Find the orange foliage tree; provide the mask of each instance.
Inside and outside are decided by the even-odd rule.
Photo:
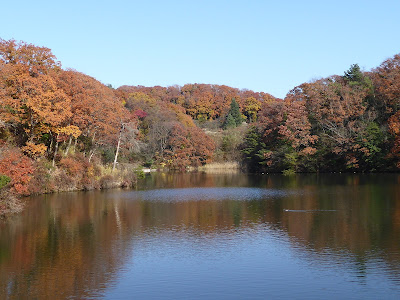
[[[57,79],[57,85],[71,98],[71,116],[69,120],[69,125],[74,126],[79,129],[79,131],[82,135],[81,146],[84,151],[89,151],[91,157],[99,145],[110,144],[116,145],[118,140],[120,125],[129,114],[123,106],[121,99],[117,97],[113,90],[91,77],[81,73],[71,70],[59,72]],[[77,134],[69,134],[75,138]]]
[[[55,74],[60,72],[60,63],[56,62],[54,56],[49,49],[24,43],[17,43],[12,40],[8,41],[0,40],[0,85],[3,90],[3,95],[0,106],[0,114],[3,120],[19,130],[20,135],[23,136],[21,143],[29,142],[26,147],[27,152],[34,155],[43,154],[43,135],[49,134],[52,135],[56,130],[65,126],[71,116],[70,103],[70,99],[62,90],[58,88],[54,79]],[[37,143],[42,145],[35,146]]]

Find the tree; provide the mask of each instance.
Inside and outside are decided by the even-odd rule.
[[[236,123],[234,118],[233,117],[231,113],[229,113],[225,120],[224,124],[223,125],[223,129],[227,129],[236,127]]]
[[[345,71],[343,78],[344,80],[352,82],[361,82],[364,80],[364,76],[358,64],[352,64],[348,71]]]
[[[232,116],[235,121],[237,127],[238,126],[242,124],[242,118],[239,105],[236,101],[235,98],[233,98],[230,106],[230,110],[229,112]]]
[[[295,93],[289,93],[285,100],[285,104],[283,107],[283,113],[285,116],[285,120],[283,124],[279,126],[279,132],[280,138],[288,145],[285,155],[285,161],[287,164],[288,169],[295,172],[301,170],[299,165],[303,164],[303,168],[302,171],[309,169],[309,165],[312,160],[311,158],[316,152],[315,144],[318,139],[318,136],[312,134],[311,131],[312,127],[308,117],[308,113],[306,109],[306,105],[304,101],[298,101]]]
[[[195,150],[193,154],[192,161],[191,165],[196,167],[207,163],[211,161],[212,159],[215,148],[215,144],[211,138],[201,129],[197,127],[187,127],[188,132],[187,136]]]
[[[11,190],[17,194],[22,195],[29,195],[28,185],[34,171],[32,160],[24,155],[17,149],[4,148],[0,150],[0,174],[3,174],[11,178]]]
[[[135,144],[135,139],[138,131],[137,130],[136,121],[130,120],[130,122],[122,123],[121,122],[121,126],[117,143],[116,151],[115,153],[113,165],[113,171],[115,170],[118,158],[118,156],[120,149],[121,143],[130,144]]]
[[[371,76],[373,81],[374,86],[375,98],[381,114],[384,116],[382,121],[386,120],[396,113],[400,108],[400,54],[398,54],[393,57],[385,61],[378,67],[372,70]]]
[[[370,167],[366,163],[366,158],[371,156],[373,149],[366,139],[368,135],[368,126],[376,120],[377,116],[373,106],[372,107],[367,99],[370,94],[370,88],[364,75],[359,73],[359,69],[353,66],[343,77],[338,76],[334,76],[301,85],[295,88],[292,97],[304,102],[312,128],[313,134],[318,135],[319,141],[317,146],[319,159],[323,164],[323,169],[330,171],[336,170],[336,171],[349,169],[354,170],[366,170]],[[361,82],[355,80],[362,80]]]
[[[280,133],[280,126],[284,124],[284,109],[283,111],[284,102],[279,99],[272,99],[269,101],[262,103],[261,109],[258,113],[256,126],[261,137],[260,144],[262,146],[257,153],[258,162],[262,167],[263,170],[268,171],[281,171],[283,167],[282,165],[284,161],[286,150],[283,146],[285,143],[282,139]]]
[[[257,172],[261,170],[265,157],[264,155],[266,146],[262,139],[262,135],[256,127],[252,126],[248,131],[245,137],[243,145],[241,151],[244,157],[244,161],[247,166],[249,172]]]
[[[7,41],[7,40],[0,39],[0,61],[6,64],[15,65],[21,65],[26,67],[29,72],[29,76],[35,77],[39,75],[43,75],[47,74],[51,70],[60,70],[61,64],[52,53],[50,49],[45,47],[40,47],[30,44],[23,42],[19,42],[19,43],[12,39]]]
[[[245,99],[244,112],[248,119],[249,123],[254,122],[257,120],[257,114],[258,112],[261,108],[261,101],[258,100],[254,97],[249,97]]]
[[[56,62],[54,56],[49,49],[20,42],[19,44],[12,40],[8,41],[0,40],[0,86],[3,91],[0,106],[0,115],[15,131],[19,135],[21,145],[26,144],[26,152],[35,156],[43,154],[50,143],[48,136],[53,136],[56,131],[68,125],[68,121],[71,116],[71,110],[70,99],[56,84],[55,78],[60,71],[60,64]]]
[[[223,129],[231,128],[239,126],[241,123],[242,125],[242,117],[240,112],[240,108],[238,104],[235,99],[234,97],[231,102],[230,108],[225,118],[225,120],[223,124]]]
[[[196,127],[190,127],[186,128],[176,122],[171,129],[166,148],[164,152],[164,161],[170,168],[175,169],[183,170],[190,166],[199,167],[197,166],[203,165],[211,159],[215,146],[211,138],[206,135],[202,130]]]
[[[400,54],[398,54],[393,57],[388,59],[372,71],[371,75],[374,85],[375,99],[377,106],[377,110],[381,116],[378,120],[378,124],[385,124],[387,121],[388,136],[392,142],[390,146],[390,152],[388,156],[393,159],[398,169],[400,166]]]
[[[100,145],[117,145],[119,129],[122,119],[125,123],[125,118],[131,114],[123,107],[122,100],[117,97],[113,90],[91,77],[81,73],[71,70],[59,72],[57,79],[57,85],[71,98],[71,117],[68,123],[77,127],[81,130],[80,143],[82,150],[88,153],[90,159]]]

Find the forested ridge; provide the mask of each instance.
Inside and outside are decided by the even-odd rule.
[[[290,91],[284,99],[278,99],[267,93],[242,90],[223,85],[197,84],[164,87],[122,86],[116,89],[76,70],[63,69],[50,49],[12,40],[0,40],[0,211],[5,212],[19,208],[17,196],[66,190],[105,188],[115,186],[129,186],[135,184],[134,170],[143,167],[184,171],[189,167],[198,167],[210,162],[238,161],[243,169],[252,172],[283,172],[287,174],[298,172],[394,172],[400,169],[400,56],[396,55],[369,72],[362,71],[356,63],[341,75],[336,75],[301,84]]]

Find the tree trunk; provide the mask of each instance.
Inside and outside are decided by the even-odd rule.
[[[72,140],[72,136],[70,136],[69,141],[64,154],[66,156],[68,154],[70,146],[71,146]]]
[[[55,159],[57,154],[59,143],[57,140],[56,143],[55,150],[52,163],[53,168],[55,165]],[[58,136],[57,134],[56,141]]]
[[[90,163],[91,160],[95,152],[95,149],[92,149],[94,150],[90,152],[90,154],[88,162]]]
[[[124,126],[122,125],[119,136],[116,150],[113,166],[113,171],[114,171],[116,167],[117,161],[120,145],[121,140],[122,136],[122,131],[123,133]]]
[[[53,147],[53,136],[50,131],[50,135],[51,139],[50,145],[47,150],[47,154],[50,155],[52,147]]]

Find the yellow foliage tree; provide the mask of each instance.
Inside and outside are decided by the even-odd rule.
[[[255,98],[253,97],[249,97],[247,98],[246,98],[244,106],[244,112],[250,122],[255,122],[257,119],[257,114],[258,112],[261,108],[261,102]]]

